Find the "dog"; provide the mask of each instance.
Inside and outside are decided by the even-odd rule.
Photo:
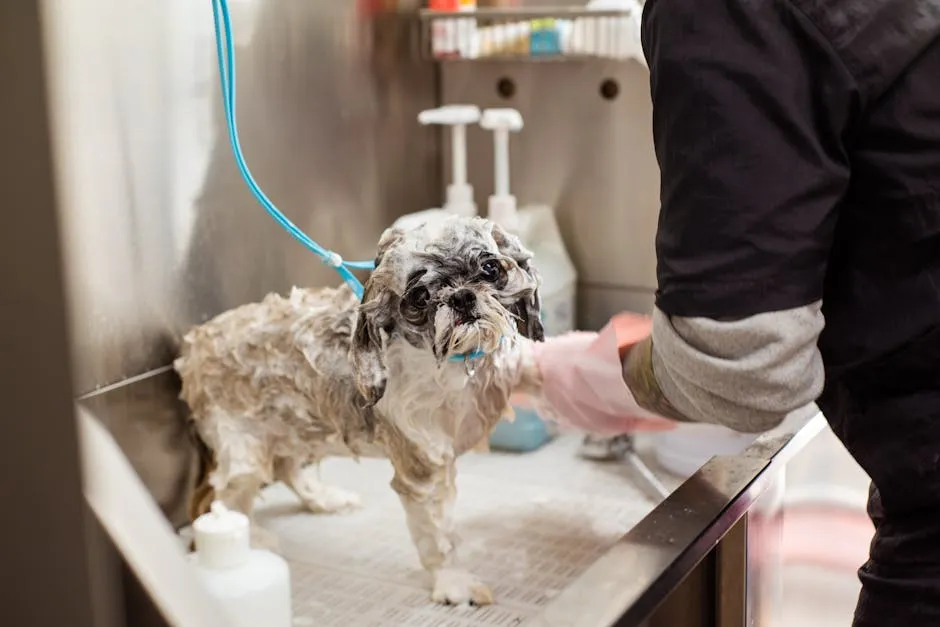
[[[387,457],[395,468],[391,486],[399,496],[420,561],[432,578],[432,600],[439,603],[484,605],[494,602],[489,587],[457,564],[457,537],[452,516],[455,497],[455,461],[463,453],[484,444],[501,417],[511,417],[510,393],[538,394],[540,376],[532,355],[532,343],[545,339],[540,317],[539,274],[519,239],[487,219],[452,216],[407,231],[394,227],[383,233],[361,303],[350,288],[294,289],[287,298],[276,294],[226,312],[186,333],[175,367],[182,380],[181,398],[187,403],[207,463],[191,502],[191,518],[205,512],[215,498],[250,516],[255,498],[266,483],[281,480],[314,512],[334,512],[359,505],[358,496],[319,482],[303,470],[329,456]],[[253,543],[273,549],[277,541],[266,530],[256,529]]]

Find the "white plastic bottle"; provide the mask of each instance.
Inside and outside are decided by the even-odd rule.
[[[700,423],[677,423],[673,430],[650,434],[655,456],[660,466],[675,475],[685,478],[693,474],[715,455],[737,455],[757,440],[759,434],[738,432],[720,425]],[[789,413],[782,424],[771,431],[782,433],[795,431],[816,415],[821,415],[818,406],[813,403]]]
[[[285,560],[272,552],[250,548],[250,523],[248,517],[241,513],[227,509],[221,502],[217,501],[211,505],[211,511],[194,521],[193,528],[196,550],[191,556],[198,575],[227,617],[231,627],[292,627],[291,591],[289,567]]]
[[[480,125],[494,133],[494,194],[488,199],[488,219],[519,236],[525,246],[534,253],[534,261],[542,276],[541,296],[544,328],[547,336],[557,335],[573,330],[575,325],[577,272],[565,245],[552,208],[547,206],[527,206],[517,210],[517,199],[509,192],[509,132],[520,132],[523,126],[521,114],[516,109],[487,109],[483,112]]]
[[[757,439],[757,434],[740,433],[720,425],[697,423],[678,423],[673,430],[652,434],[653,450],[658,464],[673,475],[686,478],[693,474],[715,455],[735,455],[740,453]]]
[[[397,219],[393,225],[407,230],[427,222],[454,214],[473,218],[478,212],[474,199],[473,188],[467,181],[467,162],[466,129],[467,125],[477,123],[480,119],[480,108],[470,105],[448,105],[439,108],[422,111],[418,117],[419,124],[451,126],[452,179],[446,190],[446,199],[443,208],[429,209],[405,215]]]

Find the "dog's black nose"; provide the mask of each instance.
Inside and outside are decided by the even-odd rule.
[[[464,316],[471,316],[476,303],[476,296],[470,289],[460,289],[451,296],[450,301],[451,308],[456,312]]]

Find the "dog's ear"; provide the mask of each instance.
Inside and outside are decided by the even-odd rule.
[[[378,242],[376,258],[374,264],[377,271],[380,267],[385,256],[389,249],[400,242],[403,238],[405,233],[404,230],[398,227],[390,227],[384,231]]]
[[[387,379],[387,370],[384,358],[385,343],[386,339],[382,329],[376,324],[374,312],[370,311],[369,302],[365,300],[360,306],[356,323],[353,331],[350,352],[350,358],[354,368],[357,388],[369,407],[374,406],[384,395]],[[370,291],[367,286],[364,298],[370,297]]]
[[[520,334],[534,341],[544,341],[544,330],[541,318],[541,303],[539,290],[541,278],[531,261],[534,254],[523,246],[520,239],[494,223],[491,233],[501,255],[508,257],[514,261],[516,266],[509,274],[506,289],[519,296],[507,307],[517,319],[517,327]]]
[[[350,358],[355,370],[357,388],[365,400],[367,407],[374,406],[383,396],[387,380],[387,370],[384,358],[385,345],[388,338],[387,326],[393,321],[390,316],[388,292],[380,287],[387,274],[382,264],[389,250],[402,239],[405,232],[398,228],[390,228],[385,231],[380,239],[375,260],[375,269],[365,283],[363,299],[359,306],[357,318],[352,334],[350,350]]]
[[[544,328],[541,319],[541,305],[539,292],[536,289],[531,296],[518,300],[511,308],[514,315],[518,317],[519,321],[517,325],[520,333],[529,339],[540,342],[545,339]]]

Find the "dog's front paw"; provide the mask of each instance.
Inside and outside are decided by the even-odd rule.
[[[359,497],[356,493],[332,486],[320,486],[313,497],[305,499],[304,503],[308,509],[315,513],[334,513],[360,507],[361,501]]]
[[[435,603],[458,605],[470,603],[477,606],[489,605],[495,601],[491,590],[474,575],[465,571],[457,569],[443,569],[436,572],[434,576],[434,587],[432,593],[432,599]]]

